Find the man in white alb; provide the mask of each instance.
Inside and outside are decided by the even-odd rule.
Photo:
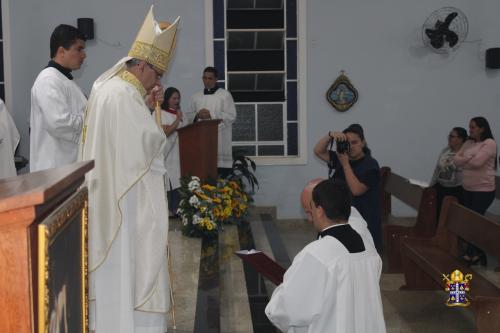
[[[50,38],[50,53],[51,59],[46,68],[41,71],[35,81],[31,90],[30,143],[30,172],[47,169],[73,163],[77,160],[78,152],[78,146],[82,129],[84,110],[87,102],[85,96],[73,79],[71,72],[80,68],[86,56],[85,49],[85,35],[79,30],[72,26],[63,24],[56,27]]]
[[[232,153],[232,124],[236,117],[236,108],[231,94],[226,90],[217,85],[218,73],[214,67],[205,67],[202,78],[205,89],[194,94],[191,98],[189,116],[194,120],[220,119],[221,123],[218,126],[218,150],[217,163],[219,176],[224,177],[230,174],[233,162]]]
[[[170,305],[170,286],[167,262],[168,211],[165,195],[164,176],[165,172],[164,157],[165,135],[152,116],[150,110],[164,95],[159,83],[166,70],[174,48],[178,19],[172,24],[154,21],[152,6],[127,56],[123,58],[95,81],[89,99],[82,139],[82,160],[95,160],[95,167],[87,176],[86,181],[89,191],[89,269],[90,329],[98,333],[164,333],[167,327],[166,318]],[[150,103],[146,105],[146,94]]]
[[[3,101],[0,98],[0,178],[16,176],[16,170],[14,160],[14,154],[20,139],[19,133],[12,118]]]
[[[314,187],[309,205],[313,225],[319,233],[317,240],[309,244],[295,257],[291,266],[286,272],[282,284],[276,288],[265,310],[267,318],[283,332],[292,333],[304,332],[311,333],[337,332],[360,333],[379,333],[386,332],[379,285],[382,263],[366,225],[359,213],[354,217],[350,216],[352,198],[346,182],[335,180],[324,180]]]

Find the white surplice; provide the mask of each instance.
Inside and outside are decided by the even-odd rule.
[[[170,306],[167,258],[168,212],[163,178],[165,173],[164,158],[165,135],[155,122],[144,102],[143,88],[133,74],[123,71],[125,61],[131,58],[126,57],[96,81],[91,94],[85,123],[86,131],[82,151],[82,160],[95,159],[95,167],[87,176],[87,185],[89,189],[89,232],[90,310],[90,326],[98,333],[163,333],[166,327],[166,315]]]
[[[3,101],[0,98],[0,178],[16,176],[16,170],[14,160],[14,153],[20,139],[20,135],[12,118]]]
[[[283,283],[276,288],[265,310],[267,316],[282,332],[291,333],[305,332],[310,333],[377,333],[386,332],[379,283],[382,265],[381,259],[376,250],[365,222],[355,209],[348,222],[354,230],[361,236],[366,250],[358,253],[349,253],[342,243],[333,237],[327,236],[310,243],[295,257],[291,266],[285,274]]]
[[[179,143],[178,134],[175,130],[171,135],[167,137],[167,143],[165,147],[165,163],[167,171],[168,178],[167,187],[167,191],[179,188],[181,184],[180,183],[181,172],[180,171],[180,160]],[[161,121],[162,125],[170,125],[175,122],[177,116],[162,109],[161,116]],[[183,123],[184,122],[180,122],[178,128],[182,127]]]
[[[48,67],[41,71],[35,81],[31,91],[30,139],[30,172],[37,171],[73,163],[77,160],[79,141],[82,129],[84,109],[87,101],[84,94],[75,82],[69,79],[56,68]]]
[[[191,98],[189,117],[192,121],[198,111],[204,108],[209,110],[210,112],[211,119],[220,119],[222,120],[218,127],[218,158],[217,167],[231,168],[233,163],[232,152],[232,125],[236,118],[236,108],[231,94],[225,89],[220,88],[213,94],[204,95],[203,91],[195,93]]]

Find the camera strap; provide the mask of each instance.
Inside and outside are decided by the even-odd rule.
[[[328,169],[328,179],[334,178],[333,177],[335,168],[334,167],[332,157],[332,153],[331,153],[333,149],[334,140],[335,139],[331,138],[328,149],[329,156]]]

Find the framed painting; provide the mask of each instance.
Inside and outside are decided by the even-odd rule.
[[[85,187],[70,197],[56,210],[52,213],[38,225],[38,333],[88,333],[88,285],[87,272],[88,268],[87,235],[87,229],[88,193]]]
[[[329,103],[337,110],[342,112],[346,111],[353,106],[356,102],[358,98],[358,92],[342,70],[341,73],[337,79],[334,82],[327,92],[326,97]]]

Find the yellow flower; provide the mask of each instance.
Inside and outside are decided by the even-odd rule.
[[[222,202],[221,199],[217,198],[213,198],[212,200],[213,202],[218,204]]]
[[[210,231],[214,228],[213,227],[211,223],[208,223],[206,227],[207,230]]]
[[[202,193],[198,192],[195,194],[201,199],[207,201],[208,201],[211,199],[206,195]]]
[[[202,188],[207,190],[212,191],[216,189],[216,187],[208,184],[206,184],[202,186]]]

